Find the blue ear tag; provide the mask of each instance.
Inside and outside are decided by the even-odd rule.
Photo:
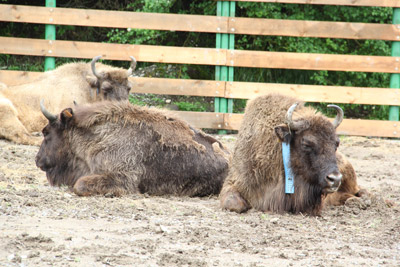
[[[292,170],[290,166],[290,144],[285,142],[282,142],[282,152],[283,160],[285,175],[285,193],[288,194],[293,194],[294,192],[294,176]]]

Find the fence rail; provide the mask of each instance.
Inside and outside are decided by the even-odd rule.
[[[391,24],[334,22],[272,19],[250,18],[243,18],[237,17],[233,18],[216,16],[194,15],[170,14],[115,11],[110,11],[83,9],[57,8],[40,7],[9,5],[0,5],[1,20],[11,22],[82,26],[143,29],[197,32],[242,34],[305,37],[332,38],[357,39],[372,39],[397,41],[400,34],[400,29]]]
[[[0,21],[24,23],[143,29],[233,34],[267,35],[305,37],[357,39],[371,39],[395,41],[400,40],[400,29],[398,25],[363,23],[308,21],[244,18],[215,16],[144,13],[84,9],[52,8],[0,4]],[[0,37],[0,54],[6,54],[87,59],[99,55],[108,60],[129,60],[129,56],[135,56],[138,61],[149,62],[208,65],[234,67],[267,68],[343,71],[399,73],[400,57],[342,55],[238,50],[207,48],[119,44],[6,37]],[[161,78],[143,78],[135,77],[131,79],[133,86],[132,92],[174,95],[185,95],[215,97],[221,97],[229,99],[249,99],[272,92],[278,92],[296,97],[305,101],[312,102],[340,103],[400,106],[400,89],[305,85],[222,81],[165,79]],[[393,137],[400,137],[399,122],[385,121],[346,119],[337,131],[342,134]],[[243,115],[205,112],[178,112],[179,115],[197,127],[238,130]],[[256,2],[366,6],[400,7],[400,1],[382,0],[287,0],[255,1]],[[0,81],[10,86],[27,82],[39,76],[41,73],[1,70]]]
[[[164,63],[195,64],[214,65],[240,67],[315,70],[347,71],[400,73],[400,57],[376,56],[339,55],[308,53],[277,52],[235,50],[207,48],[178,47],[162,46],[121,44],[51,40],[24,38],[0,37],[0,53],[5,54],[10,54],[78,58],[92,58],[98,55],[102,55],[103,59],[114,60],[128,60],[129,56],[133,56],[139,61]]]
[[[340,103],[399,106],[400,100],[400,89],[357,87],[333,86],[301,85],[295,84],[262,83],[248,82],[236,82],[201,80],[192,80],[161,78],[131,77],[130,80],[133,85],[132,93],[146,93],[170,95],[184,95],[214,97],[222,97],[232,99],[249,99],[270,93],[281,93],[295,97],[308,102],[321,102]],[[0,71],[0,81],[8,85],[16,85],[28,82],[40,76],[42,72],[8,71]]]

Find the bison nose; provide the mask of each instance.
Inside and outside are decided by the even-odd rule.
[[[336,191],[340,185],[341,184],[342,174],[338,172],[334,172],[334,173],[329,174],[325,179],[327,183],[330,188],[331,191]]]

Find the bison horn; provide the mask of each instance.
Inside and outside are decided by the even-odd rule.
[[[295,109],[299,103],[295,103],[289,108],[286,114],[286,122],[289,128],[290,129],[294,130],[298,130],[300,128],[301,124],[302,123],[297,123],[293,122],[292,117],[292,115]]]
[[[132,56],[130,56],[131,60],[132,60],[130,68],[127,70],[127,76],[133,75],[132,74],[135,69],[137,64],[136,59]]]
[[[100,55],[98,56],[93,58],[91,62],[91,68],[94,75],[96,77],[100,79],[101,77],[102,76],[98,73],[97,72],[95,67],[95,63],[103,56]]]
[[[331,105],[326,106],[329,108],[335,108],[337,112],[337,115],[334,121],[333,122],[334,127],[336,128],[340,125],[342,121],[344,116],[344,112],[343,111],[339,106],[331,104]]]
[[[51,123],[55,121],[56,119],[57,121],[57,116],[56,116],[48,111],[44,106],[43,102],[44,102],[43,98],[40,102],[40,107],[43,114],[49,121]]]

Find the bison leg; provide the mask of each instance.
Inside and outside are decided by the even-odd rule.
[[[250,207],[250,206],[245,199],[241,196],[239,192],[235,190],[231,187],[228,190],[227,187],[224,187],[221,192],[220,197],[220,205],[222,209],[224,209],[235,212],[240,213],[247,211]]]
[[[42,138],[40,137],[35,137],[29,134],[29,133],[25,127],[18,118],[18,113],[11,101],[6,98],[0,98],[0,138],[3,138],[12,141],[16,143],[30,145],[40,145]]]
[[[84,176],[78,179],[73,188],[74,193],[80,196],[84,196],[101,195],[110,194],[114,196],[120,196],[128,193],[128,189],[123,181],[127,180],[113,175],[90,175],[88,176]]]

